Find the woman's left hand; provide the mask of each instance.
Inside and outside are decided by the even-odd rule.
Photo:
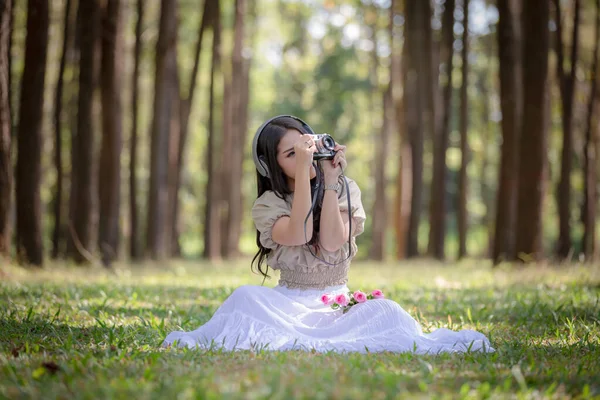
[[[343,170],[346,170],[347,162],[345,158],[345,154],[346,146],[342,145],[336,143],[335,149],[333,150],[337,152],[332,160],[322,160],[321,163],[324,174],[324,177],[326,184],[331,184],[336,183]]]

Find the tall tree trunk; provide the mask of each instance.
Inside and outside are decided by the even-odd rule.
[[[175,83],[173,79],[176,75],[175,53],[176,49],[177,29],[177,1],[162,0],[159,33],[156,49],[156,71],[152,129],[150,165],[150,177],[147,222],[147,251],[152,259],[164,259],[169,253],[171,229],[168,219],[169,214],[169,188],[168,184],[169,172],[170,141],[169,139],[172,120],[173,92]]]
[[[596,0],[595,40],[591,74],[590,91],[586,120],[586,126],[584,152],[584,199],[582,217],[584,227],[584,231],[582,241],[585,260],[593,262],[597,255],[596,233],[597,203],[597,170],[598,160],[596,150],[598,141],[598,125],[600,122],[596,116],[596,121],[594,121],[594,110],[596,105],[598,64],[600,41],[600,0]]]
[[[177,163],[178,161],[175,179],[175,189],[177,193],[181,185],[181,176],[185,154],[185,146],[187,142],[189,127],[189,120],[194,98],[200,62],[200,57],[204,33],[211,20],[213,11],[213,2],[209,0],[205,0],[202,18],[199,28],[195,51],[194,63],[191,74],[189,90],[186,98],[181,100],[180,105],[180,138],[178,148]],[[172,244],[173,254],[178,257],[181,253],[181,247],[179,241],[180,232],[179,231],[179,217],[180,203],[177,195],[175,200],[172,204],[173,208],[172,213],[174,219],[172,237]]]
[[[245,155],[242,150],[238,155],[238,159],[233,171],[233,184],[234,190],[232,196],[240,195],[236,198],[237,204],[231,213],[233,231],[231,241],[235,244],[236,252],[239,253],[239,245],[242,229],[244,205],[244,194],[242,190],[243,178],[243,164],[245,159]],[[250,73],[252,62],[252,57],[243,60],[242,68],[241,91],[239,110],[240,120],[239,128],[240,140],[240,149],[245,149],[246,147],[249,118],[249,105]],[[257,0],[247,0],[248,18],[248,29],[246,29],[246,37],[249,38],[246,47],[253,48],[257,29]]]
[[[122,71],[121,54],[121,43],[120,0],[107,0],[103,14],[101,78],[102,114],[102,124],[103,132],[100,158],[99,181],[99,200],[100,210],[98,242],[104,266],[108,266],[118,257],[118,246],[120,239],[119,219],[120,221],[120,198],[121,170],[120,165],[122,146],[122,101],[120,92]]]
[[[220,210],[219,214],[221,239],[220,237],[220,255],[225,259],[229,258],[228,243],[229,238],[228,225],[228,218],[230,201],[231,177],[231,162],[229,158],[232,154],[232,149],[234,145],[232,116],[233,117],[232,85],[231,70],[222,64],[223,97],[221,111],[222,109],[221,138],[222,143],[221,150],[222,156],[219,163],[220,188],[219,205]]]
[[[392,97],[394,105],[395,121],[395,130],[397,130],[399,158],[395,184],[396,189],[395,194],[393,219],[394,223],[396,259],[404,259],[406,255],[408,230],[411,212],[412,184],[411,178],[412,174],[412,165],[410,141],[407,132],[407,126],[405,115],[407,108],[404,101],[406,93],[404,85],[407,81],[406,70],[408,50],[408,46],[405,41],[401,49],[398,28],[393,27],[392,32],[391,78],[392,84]],[[393,12],[392,19],[396,16],[404,13],[402,0],[392,0],[391,8]]]
[[[64,83],[64,75],[66,66],[71,23],[71,0],[67,0],[65,4],[64,17],[63,34],[62,51],[60,61],[58,77],[56,86],[54,110],[54,124],[55,134],[54,163],[56,170],[56,186],[53,201],[54,224],[52,238],[53,247],[51,255],[53,259],[57,259],[60,253],[62,228],[63,182],[62,147],[62,107]]]
[[[497,36],[498,44],[500,91],[500,105],[502,116],[501,128],[502,136],[501,159],[498,184],[493,252],[492,256],[495,265],[504,260],[514,260],[516,256],[514,242],[516,223],[516,213],[518,182],[518,162],[522,105],[521,81],[521,40],[519,30],[518,10],[520,2],[513,0],[498,0],[499,19]]]
[[[11,209],[12,185],[11,136],[11,130],[12,124],[11,120],[10,81],[10,34],[11,28],[12,0],[4,0],[0,6],[0,258],[10,256],[11,232],[10,213]]]
[[[373,232],[374,238],[370,254],[370,258],[375,260],[382,261],[385,259],[385,248],[387,221],[387,216],[388,204],[386,196],[386,165],[388,156],[388,152],[390,132],[393,127],[392,85],[390,81],[387,88],[383,94],[383,123],[380,129],[379,140],[377,140],[376,149],[375,180],[375,200],[373,206]]]
[[[179,74],[177,66],[178,62],[177,48],[172,54],[174,67],[171,73],[172,87],[173,87],[171,95],[172,99],[171,105],[169,131],[169,150],[168,173],[168,210],[169,212],[167,217],[169,234],[165,240],[170,240],[167,243],[167,256],[171,257],[180,255],[180,251],[179,240],[172,237],[174,232],[178,234],[179,230],[179,226],[175,217],[175,206],[179,201],[179,189],[180,185],[179,181],[180,169],[179,151],[181,139],[181,108],[182,104]]]
[[[13,99],[14,92],[13,69],[13,62],[12,51],[14,39],[15,9],[16,11],[15,0],[10,0],[11,5],[9,16],[9,34],[8,53],[8,99],[10,107],[9,111],[11,126],[11,146],[14,146],[16,139],[16,130],[15,121],[16,123],[15,113],[18,107],[14,98]]]
[[[487,246],[484,253],[486,258],[492,257],[493,241],[493,233],[494,213],[493,191],[488,182],[489,171],[491,164],[491,156],[490,145],[493,141],[493,137],[495,124],[491,121],[490,114],[490,85],[491,87],[490,77],[493,63],[494,45],[492,35],[482,39],[484,43],[485,70],[481,75],[478,83],[479,91],[482,101],[481,125],[483,129],[481,136],[482,153],[481,158],[480,184],[481,196],[486,212],[481,221],[487,232]]]
[[[547,92],[549,33],[548,25],[549,17],[549,0],[529,0],[523,4],[522,20],[523,24],[523,77],[524,87],[521,142],[520,151],[518,202],[516,240],[516,252],[522,260],[542,258],[542,206],[545,181],[545,156],[547,149]]]
[[[89,251],[91,243],[92,208],[93,204],[92,188],[93,172],[92,165],[94,157],[93,145],[95,133],[95,125],[92,114],[95,83],[97,72],[95,55],[100,23],[100,12],[98,0],[80,1],[79,7],[80,19],[79,17],[80,36],[79,48],[80,53],[79,74],[79,94],[78,103],[77,126],[72,146],[72,164],[71,201],[70,210],[71,232],[68,252],[77,263],[89,261],[86,253]]]
[[[458,182],[458,224],[459,242],[458,259],[464,258],[467,254],[467,247],[466,243],[467,239],[468,223],[467,198],[468,199],[467,170],[470,153],[468,142],[468,61],[469,39],[468,31],[469,17],[469,0],[463,0],[463,13],[464,17],[463,21],[462,50],[462,79],[460,95],[461,99],[460,122],[460,136],[461,164]]]
[[[444,4],[444,10],[442,18],[442,32],[441,59],[445,67],[445,83],[443,87],[442,102],[439,111],[441,115],[440,124],[437,128],[433,142],[434,152],[434,163],[431,189],[430,210],[429,222],[430,226],[428,249],[429,255],[441,260],[445,258],[446,208],[446,187],[447,177],[446,156],[448,145],[450,127],[449,122],[451,113],[453,88],[452,84],[453,68],[454,20],[455,0],[446,0]]]
[[[406,56],[406,62],[405,97],[404,101],[406,120],[406,128],[411,144],[412,178],[412,189],[410,221],[408,231],[406,257],[419,256],[418,235],[421,217],[423,194],[423,164],[424,142],[422,117],[425,101],[425,95],[421,89],[423,71],[430,71],[423,68],[423,60],[420,54],[425,47],[424,32],[429,26],[423,26],[429,7],[429,3],[418,0],[406,0],[405,22],[406,26],[405,41],[408,46]],[[431,77],[430,73],[425,73],[426,79]]]
[[[19,108],[19,121],[18,148],[16,168],[17,244],[18,259],[20,263],[42,266],[43,260],[41,200],[40,196],[43,104],[47,55],[47,48],[49,24],[49,8],[47,0],[29,0],[27,12],[27,32],[24,69],[22,78],[21,95],[21,104]]]
[[[213,37],[210,79],[209,112],[209,124],[208,143],[206,149],[207,170],[208,175],[206,195],[204,232],[204,250],[203,257],[212,260],[219,259],[221,247],[220,218],[221,213],[220,202],[219,182],[220,175],[217,169],[219,159],[216,157],[218,153],[219,145],[216,129],[215,84],[215,77],[219,72],[221,63],[220,46],[220,7],[219,0],[215,2],[216,9],[212,21]]]
[[[371,4],[365,8],[365,19],[369,21],[368,25],[372,33],[372,38],[374,45],[370,53],[369,74],[372,88],[369,98],[369,113],[371,117],[371,127],[377,138],[375,148],[375,155],[373,164],[374,174],[375,193],[372,208],[372,241],[368,257],[374,260],[383,261],[385,254],[386,208],[385,181],[385,159],[386,147],[388,125],[386,120],[390,113],[390,86],[382,93],[379,83],[379,61],[377,53],[379,42],[377,37],[379,29],[378,24],[379,19],[377,5]],[[377,99],[381,95],[383,107],[379,106]]]
[[[243,57],[244,40],[246,23],[245,17],[248,13],[248,0],[236,0],[235,5],[234,36],[234,43],[232,57],[232,110],[234,118],[232,118],[232,133],[233,141],[231,149],[231,166],[230,170],[228,208],[226,229],[228,233],[227,238],[225,255],[229,257],[236,256],[239,252],[239,243],[242,219],[241,191],[244,151],[247,133],[247,113],[248,101],[247,97],[249,76],[247,63]]]
[[[140,234],[138,205],[137,194],[137,175],[138,153],[138,110],[139,106],[138,102],[139,94],[139,74],[141,57],[142,39],[142,31],[145,9],[144,4],[145,0],[137,0],[137,18],[135,30],[134,65],[132,80],[132,126],[130,148],[129,204],[130,214],[130,256],[132,260],[140,260],[142,257],[142,250]]]
[[[576,84],[576,71],[578,60],[580,0],[574,0],[574,17],[569,72],[565,71],[563,50],[564,46],[562,35],[562,14],[559,0],[554,0],[556,15],[556,38],[555,42],[557,58],[557,76],[561,93],[562,113],[563,142],[560,179],[557,189],[557,197],[559,217],[559,237],[556,249],[557,256],[562,259],[566,259],[570,254],[572,247],[570,217],[571,189],[571,176],[573,161],[573,107]]]

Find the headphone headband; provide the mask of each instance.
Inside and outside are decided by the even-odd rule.
[[[314,134],[314,132],[310,126],[300,118],[290,115],[279,115],[269,119],[260,126],[257,130],[254,137],[252,145],[252,152],[253,160],[257,170],[262,176],[270,178],[270,172],[267,165],[262,156],[259,157],[257,153],[257,146],[259,138],[263,131],[266,126],[275,120],[282,117],[287,117],[292,118],[299,122],[305,129],[309,134]]]

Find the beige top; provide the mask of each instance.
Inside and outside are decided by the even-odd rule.
[[[280,198],[272,191],[267,191],[256,200],[252,209],[252,216],[255,225],[260,234],[260,241],[263,246],[272,250],[267,257],[267,264],[272,268],[280,271],[280,277],[279,284],[289,288],[312,289],[320,289],[330,286],[346,284],[348,280],[348,271],[352,257],[337,265],[331,266],[314,257],[310,252],[306,245],[296,246],[285,246],[275,243],[272,238],[272,228],[276,220],[283,216],[290,216],[293,194],[287,195],[284,200]],[[351,179],[347,177],[350,193],[352,222],[352,254],[356,254],[357,247],[354,238],[363,232],[366,218],[361,199],[361,193],[357,184]],[[330,252],[319,247],[318,257],[330,263],[339,263],[348,256],[348,240],[338,251]],[[337,195],[341,212],[348,212],[348,204],[345,185],[341,179],[342,187]],[[316,249],[312,248],[313,254]]]

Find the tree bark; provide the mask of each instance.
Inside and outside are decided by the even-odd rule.
[[[548,90],[547,86],[548,70],[549,32],[548,26],[549,16],[549,0],[529,0],[523,4],[522,20],[523,24],[523,77],[524,87],[521,143],[520,152],[518,202],[516,240],[516,251],[521,260],[526,261],[542,258],[542,205],[546,174],[544,170],[547,147],[547,102]]]
[[[130,148],[130,158],[129,195],[130,223],[130,256],[132,260],[139,260],[143,257],[140,234],[138,205],[137,194],[137,175],[138,153],[138,110],[139,106],[138,102],[139,94],[139,73],[141,57],[142,41],[142,29],[144,18],[145,6],[144,8],[145,0],[137,0],[137,18],[135,30],[134,65],[132,80],[132,126]]]
[[[584,231],[582,240],[584,257],[586,261],[592,262],[596,259],[598,250],[596,240],[596,230],[597,206],[598,196],[596,187],[598,179],[597,174],[598,157],[597,153],[598,137],[598,125],[600,122],[597,117],[594,122],[594,110],[596,106],[596,100],[598,85],[597,77],[598,71],[598,63],[600,43],[600,0],[595,0],[596,11],[594,52],[593,55],[589,99],[586,120],[586,126],[584,152],[584,199],[582,217],[584,227]]]
[[[411,211],[412,185],[411,179],[412,173],[411,147],[409,138],[407,134],[407,125],[405,117],[406,106],[404,101],[406,93],[404,84],[407,80],[406,73],[406,66],[408,50],[408,46],[405,41],[400,50],[400,43],[399,36],[395,24],[392,33],[391,77],[392,83],[392,95],[395,117],[395,128],[398,136],[397,140],[399,157],[395,183],[395,193],[393,219],[395,238],[395,256],[398,261],[406,257],[407,239]],[[400,0],[392,0],[391,7],[393,11],[392,22],[396,15],[403,15],[404,11]]]
[[[62,106],[64,86],[64,75],[66,66],[71,23],[71,0],[67,0],[65,5],[64,14],[63,36],[62,49],[55,95],[54,114],[54,126],[55,132],[54,163],[56,170],[56,184],[54,196],[52,203],[53,204],[54,224],[52,238],[53,247],[51,255],[53,259],[57,259],[59,255],[61,246],[63,191],[63,182],[62,141]]]
[[[10,256],[11,234],[11,226],[10,219],[12,192],[12,177],[13,171],[11,157],[11,130],[12,126],[11,117],[10,84],[10,36],[11,26],[12,4],[12,0],[4,0],[0,6],[0,261],[2,257],[8,258]]]
[[[72,162],[71,205],[70,209],[71,231],[68,252],[77,264],[89,261],[87,254],[90,248],[93,199],[93,174],[92,165],[94,158],[93,144],[95,135],[95,125],[92,113],[97,65],[95,56],[100,24],[100,13],[98,0],[88,0],[79,3],[80,23],[79,48],[80,53],[79,74],[79,92],[77,122],[77,127],[72,146]]]
[[[502,136],[501,158],[498,187],[496,202],[496,213],[493,251],[492,255],[495,265],[504,260],[514,260],[516,256],[514,242],[516,223],[516,206],[518,185],[518,168],[521,115],[522,111],[521,74],[520,58],[521,40],[519,31],[518,6],[519,2],[510,0],[498,0],[499,17],[497,38],[498,42],[499,73],[500,87],[500,105],[502,116],[501,128]]]
[[[249,5],[247,0],[236,0],[235,5],[234,34],[234,42],[232,56],[231,104],[232,118],[231,132],[232,140],[230,148],[231,160],[227,206],[228,210],[225,227],[227,234],[225,241],[225,249],[224,256],[230,258],[239,255],[239,243],[241,231],[242,215],[241,191],[244,151],[247,133],[247,114],[248,100],[247,96],[249,73],[248,64],[243,57],[244,40],[246,25],[246,17]]]
[[[43,100],[47,55],[47,48],[49,24],[49,6],[47,0],[29,0],[27,11],[27,32],[24,69],[22,78],[21,95],[21,104],[19,108],[19,116],[18,149],[16,167],[17,249],[18,261],[22,264],[30,264],[42,267],[43,259],[41,200],[40,196]]]
[[[454,22],[455,0],[446,0],[444,4],[444,10],[442,18],[442,34],[441,59],[445,67],[445,77],[446,81],[443,88],[440,124],[437,128],[433,142],[434,150],[434,161],[430,205],[428,254],[442,261],[445,257],[446,209],[446,189],[447,175],[446,156],[448,145],[450,127],[449,122],[451,113],[453,88],[452,83],[453,70],[454,40]]]
[[[468,196],[467,169],[470,156],[470,150],[468,144],[468,75],[469,71],[468,64],[469,37],[468,33],[469,15],[469,0],[463,0],[463,10],[464,18],[463,22],[462,49],[462,79],[460,95],[461,99],[460,124],[460,136],[461,164],[458,181],[458,222],[459,243],[458,260],[467,256],[467,249],[468,219],[467,200]]]
[[[162,0],[159,33],[156,49],[156,65],[155,92],[153,112],[150,165],[150,177],[147,222],[147,250],[150,257],[156,260],[164,259],[169,253],[171,231],[168,219],[169,213],[169,177],[170,135],[172,119],[173,93],[176,82],[172,82],[176,74],[175,54],[176,48],[177,32],[176,1]]]
[[[559,237],[556,249],[557,256],[561,259],[566,259],[571,252],[572,248],[570,215],[571,193],[571,177],[573,162],[573,112],[574,96],[576,88],[576,70],[578,61],[580,0],[574,0],[574,17],[570,61],[569,59],[570,69],[567,73],[564,67],[564,56],[563,52],[564,46],[562,35],[562,20],[561,9],[559,0],[554,0],[556,15],[556,38],[555,42],[557,58],[557,76],[561,93],[562,113],[563,144],[561,158],[561,172],[560,179],[557,189],[557,198],[559,217]]]
[[[215,82],[216,75],[219,74],[221,62],[220,45],[220,36],[221,32],[220,21],[220,7],[219,0],[215,2],[216,9],[212,22],[213,36],[210,81],[209,110],[209,124],[208,143],[206,149],[207,170],[208,175],[206,195],[204,232],[204,248],[203,257],[212,260],[220,259],[221,249],[221,230],[220,218],[221,212],[220,201],[221,197],[219,191],[220,175],[217,169],[218,164],[219,144],[216,131]]]
[[[120,238],[120,194],[121,172],[120,163],[122,147],[122,110],[121,87],[122,64],[121,59],[121,41],[120,0],[107,0],[103,14],[101,76],[102,118],[102,125],[103,131],[100,158],[99,181],[99,202],[100,210],[98,242],[103,264],[108,267],[117,257]]]
[[[374,201],[372,207],[372,242],[369,251],[369,259],[381,261],[385,258],[385,240],[387,209],[385,169],[388,137],[391,102],[391,83],[382,94],[379,85],[379,61],[377,51],[379,43],[377,39],[378,31],[378,7],[372,3],[365,11],[375,17],[370,19],[369,27],[372,32],[372,38],[374,45],[370,53],[369,74],[372,87],[369,104],[369,112],[372,116],[372,129],[378,132],[378,138],[375,145],[375,155],[373,164],[375,189]],[[383,107],[379,107],[375,99],[381,95]],[[379,115],[382,122],[379,124]]]
[[[423,71],[430,71],[423,67],[424,61],[420,54],[425,46],[425,29],[430,28],[429,24],[423,24],[428,15],[427,11],[430,7],[429,3],[418,0],[406,0],[405,24],[406,28],[405,39],[407,46],[406,60],[405,97],[404,101],[407,133],[410,139],[411,149],[412,172],[411,211],[408,231],[406,257],[415,257],[419,255],[418,236],[421,217],[423,194],[423,155],[424,151],[423,122],[422,118],[425,105],[425,94],[422,89]],[[431,77],[430,73],[425,73],[427,78]]]
[[[234,126],[238,136],[237,143],[238,145],[234,152],[237,158],[234,162],[232,170],[232,190],[231,195],[234,203],[230,207],[230,217],[229,222],[231,254],[240,255],[239,244],[242,230],[244,197],[242,189],[244,154],[244,150],[246,147],[248,127],[249,89],[250,71],[252,58],[241,58],[241,78],[239,82],[239,88],[240,94],[237,108],[237,112],[240,117],[234,121]],[[245,35],[248,39],[245,46],[252,49],[253,45],[252,41],[256,36],[256,0],[246,0],[246,7],[248,17],[243,26],[248,26]]]
[[[186,98],[181,100],[180,105],[180,138],[178,146],[177,165],[175,180],[176,193],[181,186],[181,177],[185,152],[185,143],[186,145],[189,129],[189,119],[193,103],[200,63],[200,56],[202,48],[204,33],[211,20],[213,11],[213,2],[209,0],[205,0],[202,18],[199,28],[195,51],[194,63],[191,74],[189,90]],[[173,208],[172,213],[174,219],[172,237],[172,244],[173,254],[177,256],[181,255],[181,246],[179,242],[179,217],[180,203],[177,195],[175,200],[172,204]]]

